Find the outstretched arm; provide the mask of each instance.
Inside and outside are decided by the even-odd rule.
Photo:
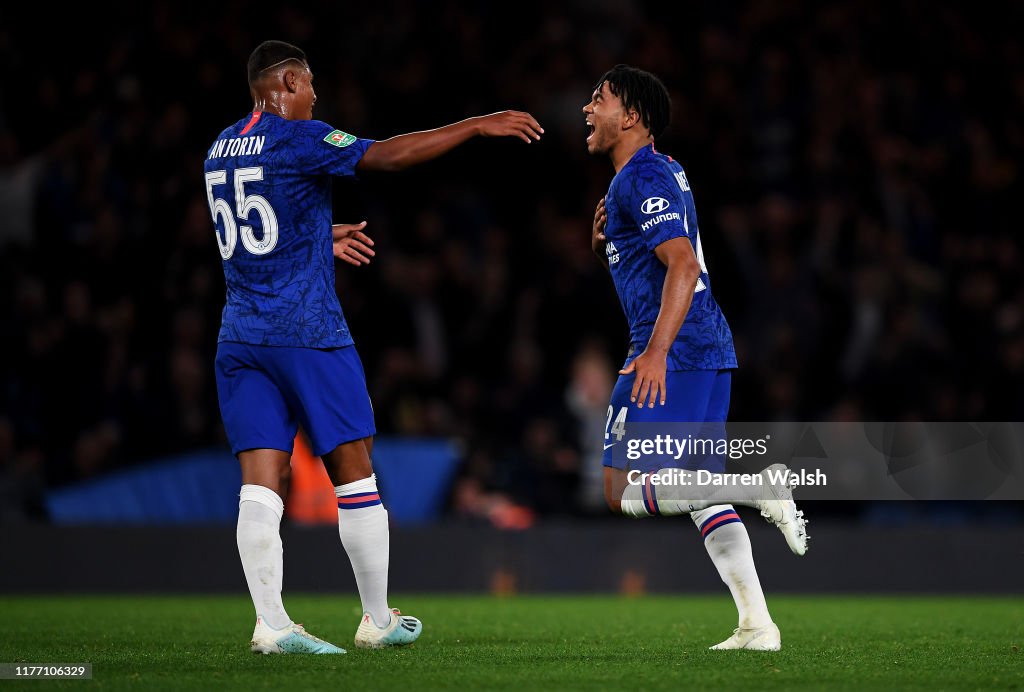
[[[538,140],[544,131],[534,117],[528,113],[516,111],[504,111],[498,113],[470,118],[456,123],[432,130],[399,135],[386,140],[374,142],[366,151],[357,166],[359,171],[398,171],[437,158],[476,136],[516,136],[528,143],[532,140]]]

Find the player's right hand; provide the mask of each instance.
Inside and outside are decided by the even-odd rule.
[[[535,118],[529,113],[509,110],[478,117],[479,134],[484,137],[503,136],[516,136],[528,143],[534,140],[539,140],[544,131]]]
[[[604,249],[606,241],[606,237],[604,233],[607,221],[607,216],[605,206],[605,199],[603,196],[598,203],[595,212],[592,229],[592,250],[601,257],[604,257]]]
[[[333,248],[333,253],[335,257],[354,266],[369,264],[371,257],[376,256],[372,247],[374,243],[371,238],[362,232],[368,223],[364,221],[358,224],[332,224]]]
[[[619,371],[620,375],[636,374],[630,397],[631,402],[636,403],[640,409],[647,403],[649,408],[653,408],[658,401],[664,407],[667,396],[667,354],[663,352],[658,353],[646,350],[639,355],[624,368]]]

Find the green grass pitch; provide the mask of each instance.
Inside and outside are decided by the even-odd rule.
[[[93,681],[0,681],[0,689],[80,689],[355,690],[500,689],[504,690],[723,689],[775,690],[810,689],[889,690],[1024,689],[1024,598],[864,597],[770,597],[770,606],[783,634],[782,652],[711,652],[706,648],[730,635],[734,620],[732,603],[721,596],[574,597],[395,596],[391,601],[426,623],[421,641],[405,649],[362,652],[350,646],[359,615],[358,601],[351,597],[286,595],[289,613],[314,633],[350,650],[347,656],[256,656],[247,647],[254,619],[247,597],[0,597],[0,662],[91,662],[95,671]]]

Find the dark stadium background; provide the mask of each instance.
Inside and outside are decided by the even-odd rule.
[[[657,147],[683,162],[693,188],[714,292],[734,330],[741,367],[734,379],[731,420],[1024,421],[1024,290],[1019,201],[1024,197],[1024,12],[1020,4],[894,2],[482,3],[387,1],[373,3],[157,3],[128,7],[74,7],[58,14],[42,3],[0,9],[0,55],[7,81],[0,107],[0,522],[28,530],[47,521],[44,497],[50,491],[193,450],[224,449],[211,367],[225,290],[201,177],[203,155],[218,132],[251,110],[244,69],[250,49],[267,37],[294,41],[309,54],[318,96],[315,116],[362,137],[384,138],[506,108],[529,110],[547,130],[541,143],[482,140],[412,172],[336,184],[335,221],[367,220],[378,254],[370,268],[338,267],[337,287],[367,372],[380,435],[457,439],[462,459],[445,508],[446,526],[488,525],[485,508],[507,501],[542,526],[618,528],[595,499],[596,449],[612,380],[626,347],[626,326],[608,276],[589,251],[590,219],[613,173],[608,161],[587,157],[582,108],[598,75],[619,61],[656,71],[672,92],[675,118]],[[1020,506],[973,504],[871,505],[829,502],[808,510],[817,519],[854,526],[896,521],[916,530],[973,525],[1021,526]]]

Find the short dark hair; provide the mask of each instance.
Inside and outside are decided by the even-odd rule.
[[[667,89],[658,77],[649,72],[623,64],[618,64],[602,76],[595,87],[595,92],[606,82],[612,94],[620,98],[626,110],[635,110],[639,115],[643,123],[655,138],[660,136],[671,120],[671,100]]]
[[[305,53],[299,48],[286,42],[274,40],[267,40],[256,47],[250,55],[247,64],[248,80],[249,84],[253,84],[259,79],[260,73],[269,68],[293,60],[306,64],[307,60]]]

